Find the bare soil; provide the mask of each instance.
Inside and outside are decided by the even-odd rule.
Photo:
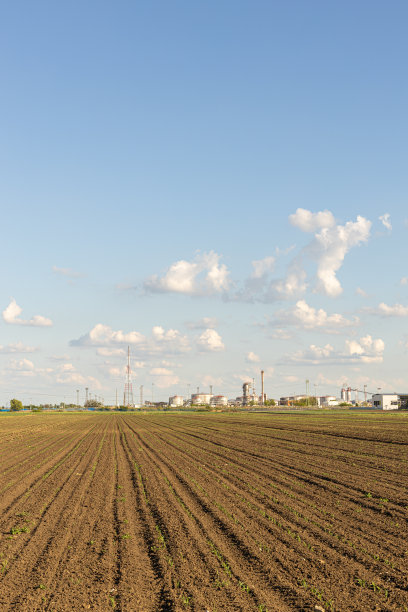
[[[0,610],[30,611],[112,610],[153,612],[174,610],[282,612],[292,610],[408,611],[408,414],[344,413],[289,414],[47,414],[0,416]]]

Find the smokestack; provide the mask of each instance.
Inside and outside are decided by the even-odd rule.
[[[264,372],[265,371],[261,370],[261,404],[264,405],[264,397],[265,399],[264,392]]]

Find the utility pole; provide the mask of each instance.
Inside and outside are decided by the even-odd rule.
[[[143,385],[140,385],[140,405],[142,408],[143,404]]]
[[[88,400],[88,387],[85,388],[86,394],[86,399],[85,404],[87,404]]]
[[[118,391],[116,387],[116,408],[118,408]]]
[[[309,386],[310,382],[307,378],[306,383],[306,399],[307,407],[309,404]]]
[[[364,384],[364,402],[366,406],[367,404],[367,384]]]
[[[154,384],[152,381],[152,406],[154,403]]]
[[[76,392],[77,394],[77,409],[79,409],[79,392],[78,388]]]

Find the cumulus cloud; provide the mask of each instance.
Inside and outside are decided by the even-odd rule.
[[[221,351],[225,349],[223,342],[221,337],[216,330],[212,329],[206,329],[200,336],[197,340],[198,350],[211,352]]]
[[[340,314],[336,313],[330,315],[323,309],[317,309],[307,304],[306,300],[299,300],[293,308],[278,310],[275,315],[275,321],[278,325],[282,324],[293,325],[308,330],[318,328],[330,332],[337,331],[358,324],[359,320],[356,316],[352,320],[344,317]]]
[[[251,351],[247,353],[246,359],[247,361],[253,363],[257,363],[260,361],[260,357],[256,354],[253,352]]]
[[[252,278],[257,279],[264,277],[267,274],[273,271],[275,266],[275,258],[272,256],[268,256],[263,259],[259,260],[252,261],[253,272],[252,273]]]
[[[88,333],[76,340],[71,341],[71,346],[108,346],[118,344],[142,345],[145,341],[145,337],[137,331],[133,331],[125,333],[121,330],[115,331],[109,326],[99,323]]]
[[[205,253],[198,253],[192,261],[180,260],[172,264],[162,277],[154,275],[144,281],[144,289],[149,292],[160,293],[164,293],[169,292],[200,296],[221,293],[227,290],[230,284],[229,277],[229,272],[225,264],[220,264],[220,255],[212,251]]]
[[[12,298],[9,304],[2,314],[3,318],[6,323],[11,324],[26,326],[47,327],[54,325],[51,320],[41,315],[34,315],[31,319],[27,320],[22,319],[19,315],[22,313],[22,309],[16,302],[14,298]]]
[[[366,364],[383,362],[383,354],[385,347],[384,341],[381,338],[375,339],[368,335],[357,340],[346,340],[345,345],[343,350],[336,350],[330,343],[322,347],[312,344],[305,350],[296,351],[288,360],[295,363],[306,363],[315,365],[346,364],[364,363]]]
[[[377,308],[366,308],[365,311],[384,317],[404,317],[408,316],[408,306],[404,306],[401,304],[397,303],[393,305],[388,305],[382,301]]]
[[[163,352],[174,353],[183,353],[190,350],[190,344],[188,338],[175,329],[170,329],[166,331],[162,326],[155,326],[152,330],[152,341],[148,342],[148,350],[153,353],[157,352],[159,353]]]
[[[327,210],[315,213],[299,207],[294,214],[289,215],[289,222],[294,226],[300,229],[304,232],[314,232],[317,230],[324,228],[332,228],[335,224],[335,218],[331,212]]]
[[[386,345],[382,339],[373,339],[369,334],[359,340],[358,342],[354,340],[346,341],[346,351],[351,356],[358,356],[361,361],[365,363],[381,363],[383,360],[383,353]]]
[[[384,226],[388,231],[391,231],[392,229],[392,225],[390,219],[390,215],[389,213],[385,213],[385,214],[380,216],[379,219]]]
[[[98,324],[89,332],[78,339],[70,341],[70,346],[85,347],[98,347],[98,349],[104,349],[99,354],[106,357],[123,354],[118,352],[119,349],[113,350],[118,345],[130,345],[139,352],[151,354],[160,353],[182,353],[190,350],[190,345],[187,337],[182,335],[178,330],[172,329],[166,330],[160,326],[153,326],[151,337],[147,337],[136,331],[124,332],[121,330],[116,331],[106,325]]]
[[[402,277],[400,280],[400,285],[404,286],[408,284],[408,277]]]
[[[29,346],[25,346],[22,342],[19,342],[15,343],[11,343],[5,346],[1,345],[0,346],[0,353],[8,354],[13,353],[32,353],[38,351],[38,348]]]
[[[28,375],[33,375],[34,373],[34,365],[32,361],[25,358],[24,358],[20,360],[13,360],[10,362],[10,366],[9,366],[11,370],[17,371],[23,374],[26,373],[31,373]]]
[[[370,234],[371,222],[359,215],[355,222],[349,221],[343,225],[336,224],[333,214],[327,210],[315,213],[299,207],[296,212],[289,216],[289,222],[295,227],[306,233],[315,233],[312,241],[297,254],[289,265],[285,278],[272,280],[264,290],[263,295],[264,301],[273,301],[279,299],[288,299],[301,296],[307,290],[306,274],[304,266],[306,259],[310,258],[315,261],[317,265],[315,289],[331,297],[338,297],[343,290],[337,277],[337,273],[343,264],[346,255],[354,246],[358,246],[367,241]]]
[[[352,247],[357,246],[367,241],[370,234],[371,222],[363,217],[359,216],[355,222],[349,221],[344,226],[339,225],[324,227],[320,232],[316,234],[314,240],[307,248],[308,253],[317,261],[317,290],[322,292],[331,297],[336,297],[340,295],[343,290],[336,274],[342,265],[346,255]]]

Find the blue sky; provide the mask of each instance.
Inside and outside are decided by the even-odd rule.
[[[343,382],[362,389],[406,390],[408,291],[407,248],[408,226],[406,32],[408,9],[405,2],[137,2],[20,2],[6,4],[0,9],[2,258],[0,362],[0,403],[14,396],[41,402],[49,398],[72,400],[87,387],[110,402],[123,391],[125,352],[129,342],[133,357],[134,389],[154,383],[156,400],[212,384],[216,392],[239,396],[242,381],[266,370],[266,390],[271,397],[303,392],[308,378],[320,394],[337,394]]]

